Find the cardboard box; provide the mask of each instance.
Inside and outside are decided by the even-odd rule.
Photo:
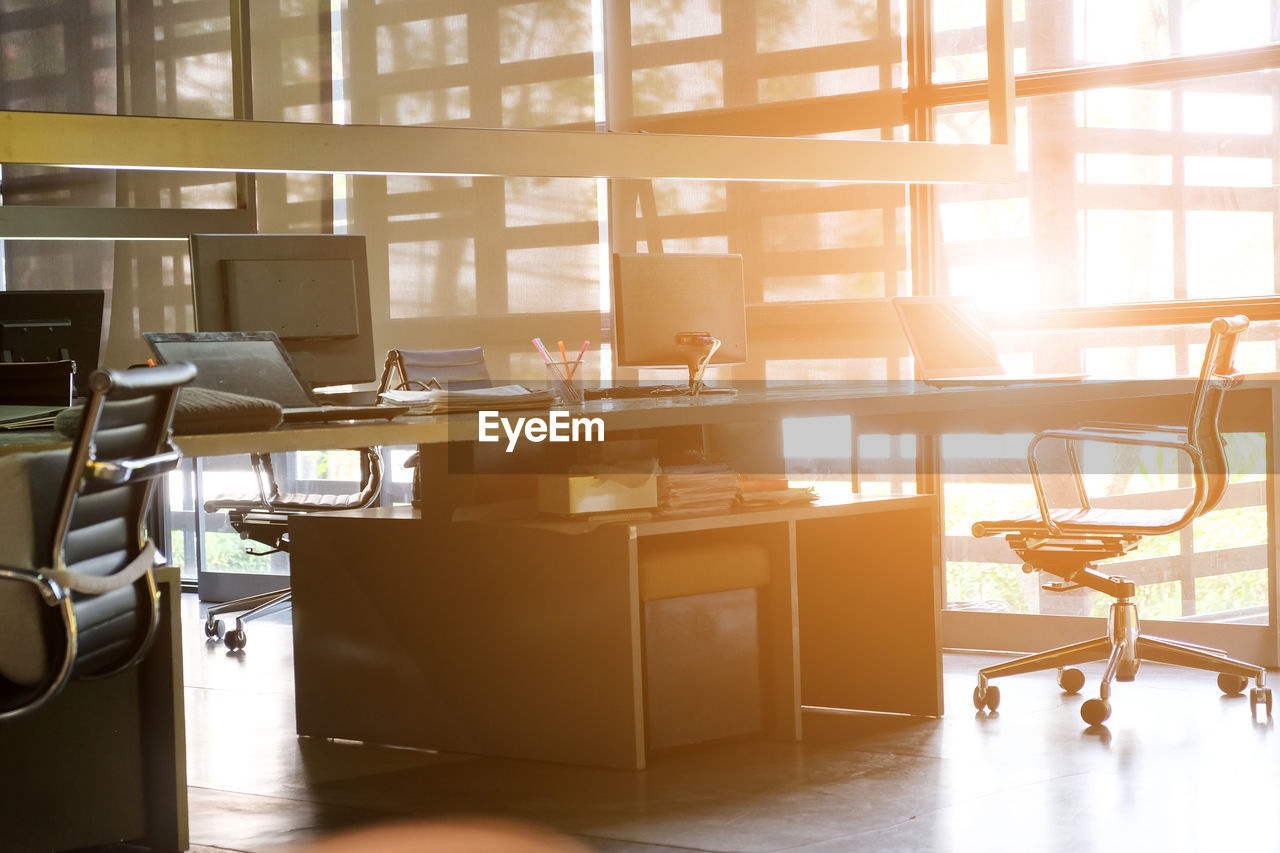
[[[538,509],[543,512],[565,515],[596,514],[625,510],[651,509],[657,506],[657,480],[660,469],[657,460],[650,459],[641,462],[609,466],[595,466],[575,470],[565,475],[543,475],[538,478]]]
[[[747,588],[645,602],[645,686],[647,721],[646,736],[648,749],[659,749],[761,732],[763,723],[757,588]]]

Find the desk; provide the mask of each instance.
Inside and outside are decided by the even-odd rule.
[[[744,384],[737,396],[712,396],[699,399],[671,398],[590,401],[567,409],[575,415],[603,418],[606,434],[615,431],[695,424],[768,423],[785,417],[852,415],[857,433],[1020,432],[1060,426],[1088,418],[1123,419],[1175,423],[1185,420],[1194,379],[1108,381],[937,390],[916,382],[859,382]],[[426,445],[477,439],[477,418],[473,413],[371,422],[292,427],[265,432],[178,436],[176,442],[187,456],[200,456],[406,444]],[[1253,376],[1228,395],[1222,419],[1225,429],[1249,428],[1268,433],[1269,441],[1280,429],[1280,376]]]
[[[783,741],[801,738],[801,704],[937,716],[942,714],[941,663],[936,633],[939,604],[934,580],[936,507],[932,496],[911,496],[623,524],[517,521],[438,523],[405,506],[297,517],[290,523],[298,734],[455,751],[632,769],[644,768],[653,719],[666,711],[648,702],[655,661],[647,634],[657,630],[646,590],[646,556],[659,550],[749,541],[768,555],[768,576],[758,593],[763,732]],[[722,577],[692,592],[712,594],[760,583]]]
[[[300,733],[623,767],[641,767],[645,759],[644,701],[636,574],[647,540],[675,533],[658,526],[624,525],[567,541],[568,530],[441,524],[402,509],[300,519],[292,533]],[[935,505],[929,504],[933,517],[911,529],[872,523],[861,538],[820,544],[802,515],[786,520],[790,533],[770,546],[786,552],[797,582],[790,587],[775,564],[765,605],[776,633],[764,640],[772,676],[765,731],[773,737],[798,737],[800,704],[940,714],[936,665],[918,658],[872,676],[862,669],[895,641],[918,631],[937,648],[939,538]],[[603,418],[607,430],[769,421],[791,416],[851,414],[862,432],[1026,431],[1099,417],[1175,423],[1184,417],[1193,383],[1182,380],[935,390],[877,384],[759,390],[728,399],[595,402],[572,411]],[[1269,383],[1260,381],[1230,396],[1225,425],[1258,427],[1273,437],[1276,407]],[[895,578],[895,559],[908,565],[901,576],[915,596],[888,600],[912,630],[876,623],[857,604],[877,577]],[[859,552],[846,573],[804,590],[840,547]],[[922,589],[903,546],[913,535],[928,543],[928,586]],[[777,632],[788,601],[796,606],[798,645],[791,647]],[[934,694],[914,704],[893,692],[892,684],[929,685]],[[866,501],[859,508],[868,518],[894,512],[894,501]],[[450,438],[471,438],[477,418],[468,415],[451,425]],[[862,684],[861,695],[828,693],[837,685]],[[386,696],[363,707],[344,701],[353,692],[363,697]],[[859,529],[851,512],[830,529]],[[595,606],[611,616],[600,623],[588,618]],[[811,658],[788,670],[790,652]],[[824,633],[843,619],[849,634]],[[564,661],[563,667],[539,668],[539,660]],[[334,692],[335,684],[360,686],[352,692]],[[800,694],[787,687],[798,670]],[[922,630],[921,613],[933,620]]]
[[[573,411],[603,418],[608,431],[689,424],[771,422],[783,417],[851,415],[858,433],[1025,432],[1094,418],[1176,423],[1185,418],[1192,380],[1151,380],[1143,381],[1092,381],[1075,384],[933,390],[909,383],[831,383],[826,385],[747,390],[732,398],[592,401]],[[178,445],[190,456],[390,444],[434,445],[476,438],[477,420],[474,415],[410,419],[389,423],[326,425],[258,433],[178,437]],[[1267,473],[1277,470],[1276,437],[1280,432],[1280,401],[1274,376],[1255,376],[1228,395],[1222,419],[1224,428],[1255,430],[1266,434]],[[1268,476],[1266,492],[1271,625],[1233,627],[1244,639],[1233,655],[1274,666],[1280,656],[1276,625],[1280,536],[1277,519],[1280,478]],[[1071,619],[1045,620],[1045,646],[1072,641],[1059,628]],[[1203,625],[1179,622],[1187,640],[1205,642],[1197,633]],[[363,555],[359,560],[372,576],[382,568],[379,562]],[[942,614],[942,637],[946,638],[947,618],[981,617],[984,614]],[[1081,638],[1094,631],[1081,627]],[[43,441],[57,443],[56,437],[46,436]],[[294,617],[306,620],[305,609]]]
[[[769,422],[784,417],[852,415],[858,433],[1033,431],[1097,417],[1178,423],[1184,419],[1194,379],[1096,381],[999,387],[934,389],[916,382],[858,382],[746,384],[737,396],[713,396],[700,399],[669,398],[592,401],[568,408],[575,414],[602,418],[608,431],[694,424]],[[294,426],[269,431],[177,436],[175,442],[188,457],[411,444],[426,445],[477,439],[477,418],[473,413],[354,423]],[[1222,422],[1227,429],[1246,427],[1266,432],[1270,441],[1280,430],[1280,375],[1252,376],[1228,395]],[[17,431],[0,436],[0,453],[64,446],[69,442],[52,431]]]

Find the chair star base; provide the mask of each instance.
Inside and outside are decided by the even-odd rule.
[[[1111,685],[1115,681],[1133,681],[1142,660],[1218,672],[1218,687],[1228,695],[1239,694],[1252,678],[1256,686],[1250,690],[1250,707],[1256,715],[1258,706],[1263,706],[1268,717],[1272,714],[1272,693],[1266,682],[1266,671],[1261,667],[1231,658],[1222,650],[1146,635],[1141,632],[1136,605],[1126,596],[1110,606],[1107,635],[1083,642],[1029,655],[980,669],[973,702],[978,710],[995,711],[1000,701],[998,688],[989,684],[989,679],[1057,668],[1059,685],[1068,693],[1077,693],[1084,684],[1084,675],[1073,665],[1106,660],[1098,697],[1087,700],[1081,707],[1081,716],[1088,725],[1100,725],[1110,716]]]

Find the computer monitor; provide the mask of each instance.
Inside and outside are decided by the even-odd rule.
[[[688,367],[690,350],[677,344],[677,334],[704,333],[721,341],[710,364],[740,364],[748,360],[742,256],[735,254],[635,254],[615,253],[613,257],[613,297],[615,348],[617,366],[635,368]]]
[[[88,392],[88,377],[99,365],[105,292],[99,290],[36,290],[0,291],[0,362],[44,362],[70,359],[75,362],[74,389],[75,396],[86,396]]]
[[[279,336],[302,378],[313,387],[365,383],[376,379],[377,367],[374,355],[365,238],[361,235],[218,234],[192,234],[189,241],[193,277],[196,331],[273,331]]]

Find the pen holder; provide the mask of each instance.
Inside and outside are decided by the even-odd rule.
[[[564,404],[576,404],[583,402],[583,386],[577,374],[582,365],[581,361],[555,361],[546,363],[547,376],[558,399]]]

